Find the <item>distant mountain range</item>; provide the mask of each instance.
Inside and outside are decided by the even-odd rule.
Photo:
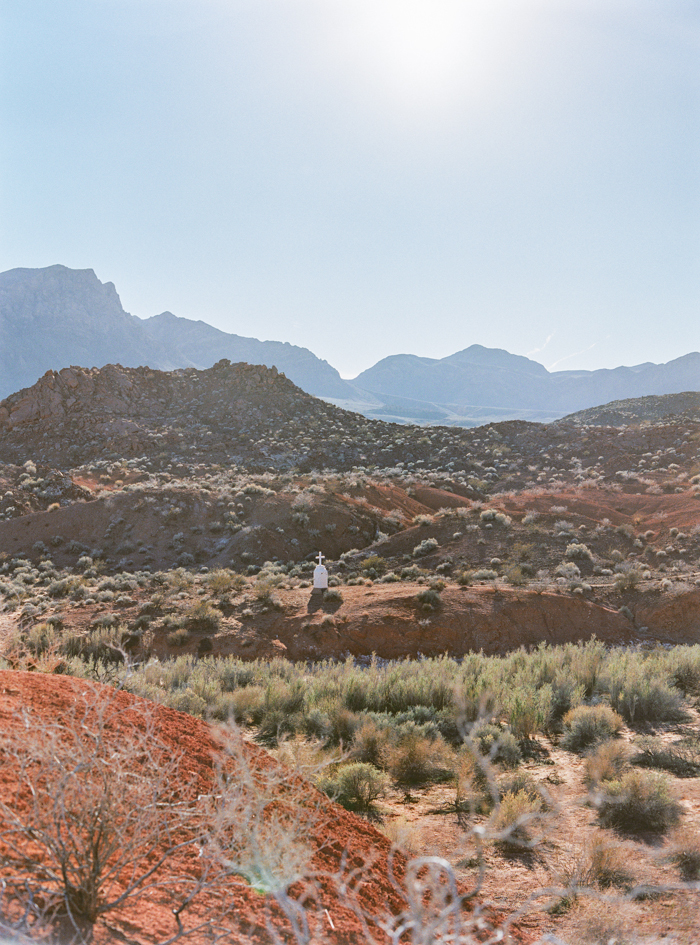
[[[666,364],[649,363],[607,370],[548,372],[544,366],[523,356],[475,345],[441,360],[402,354],[386,357],[351,381],[342,379],[337,370],[305,348],[226,333],[203,322],[178,317],[167,311],[143,321],[125,312],[113,283],[101,283],[92,270],[74,270],[57,265],[42,269],[15,269],[0,274],[0,398],[33,384],[45,371],[75,365],[99,367],[115,361],[127,367],[145,365],[165,371],[183,367],[208,368],[221,359],[275,366],[302,389],[338,405],[377,418],[407,422],[471,425],[509,419],[548,421],[614,400],[700,390],[700,353],[693,352]]]

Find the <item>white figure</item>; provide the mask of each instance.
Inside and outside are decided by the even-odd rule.
[[[324,590],[328,588],[328,572],[326,568],[322,563],[325,557],[320,551],[318,554],[318,563],[314,570],[313,581],[313,586],[314,590]]]

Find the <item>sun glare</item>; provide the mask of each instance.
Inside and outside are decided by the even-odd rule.
[[[330,5],[333,35],[327,50],[355,74],[355,79],[370,85],[374,95],[395,107],[404,106],[412,110],[448,106],[489,81],[504,41],[504,29],[511,6],[508,0],[389,0],[354,0]]]

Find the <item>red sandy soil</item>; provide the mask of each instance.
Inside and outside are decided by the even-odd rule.
[[[101,699],[110,699],[108,734],[116,740],[128,739],[134,728],[143,728],[149,716],[157,743],[181,758],[179,782],[198,794],[210,794],[214,785],[214,760],[218,750],[216,733],[200,720],[104,687],[70,678],[2,670],[0,674],[0,731],[21,741],[23,735],[22,711],[29,711],[34,720],[45,719],[47,724],[65,719],[82,700],[98,705]],[[363,878],[358,898],[366,915],[377,916],[402,909],[401,895],[386,876],[390,846],[385,837],[362,819],[337,807],[308,785],[303,785],[304,797],[311,798],[318,816],[309,828],[307,839],[315,850],[311,868],[319,876],[315,882],[314,943],[353,945],[367,939],[360,920],[338,888],[337,875],[348,877],[354,871]],[[268,945],[272,940],[265,921],[272,921],[283,941],[294,941],[277,907],[248,886],[232,880],[215,890],[204,891],[184,916],[185,925],[220,911],[224,900],[228,907],[225,936],[217,941],[240,945]],[[155,890],[130,907],[128,902],[107,917],[111,931],[100,920],[95,930],[95,943],[125,941],[145,945],[165,940],[176,930],[165,891]],[[177,853],[167,861],[168,877],[176,883],[178,875],[192,877],[200,869],[195,851]],[[274,767],[284,775],[284,770],[264,751],[244,742],[245,759],[251,771]],[[17,779],[11,763],[0,764],[0,799],[17,803]],[[509,941],[524,943],[531,939],[516,930]],[[400,856],[394,861],[398,878],[403,873]],[[211,941],[205,936],[196,935],[186,941]],[[290,773],[286,783],[292,783],[296,776]],[[378,932],[376,941],[384,941]]]
[[[438,610],[425,611],[416,596],[426,588],[416,584],[372,585],[341,588],[343,603],[326,602],[306,588],[275,592],[282,609],[222,621],[220,632],[212,638],[214,653],[243,655],[252,650],[257,655],[285,655],[292,659],[377,655],[388,659],[448,653],[453,656],[481,650],[490,655],[544,642],[555,644],[586,640],[594,636],[611,644],[625,644],[640,638],[630,621],[615,610],[597,605],[579,597],[506,588],[448,586],[442,593]]]
[[[679,494],[653,495],[589,488],[565,488],[550,492],[535,490],[494,498],[493,506],[503,508],[510,514],[531,510],[564,518],[574,517],[593,527],[607,517],[613,526],[632,524],[640,532],[650,529],[655,532],[655,540],[659,541],[674,527],[687,531],[700,522],[700,501],[694,497],[696,493],[684,492]],[[552,512],[552,507],[566,506],[566,513]]]

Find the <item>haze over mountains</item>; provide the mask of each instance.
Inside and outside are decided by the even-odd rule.
[[[502,350],[473,345],[442,360],[404,354],[389,356],[350,381],[342,379],[337,370],[305,348],[226,333],[209,325],[165,312],[144,320],[125,313],[113,283],[101,283],[92,270],[74,270],[57,265],[42,269],[15,269],[0,274],[0,398],[32,384],[46,371],[72,365],[99,366],[116,362],[128,367],[144,365],[164,370],[186,367],[207,368],[222,359],[275,366],[303,390],[365,415],[390,420],[470,425],[505,419],[553,420],[570,413],[620,399],[700,390],[700,353],[693,352],[666,364],[648,363],[608,370],[548,372],[540,363]]]

